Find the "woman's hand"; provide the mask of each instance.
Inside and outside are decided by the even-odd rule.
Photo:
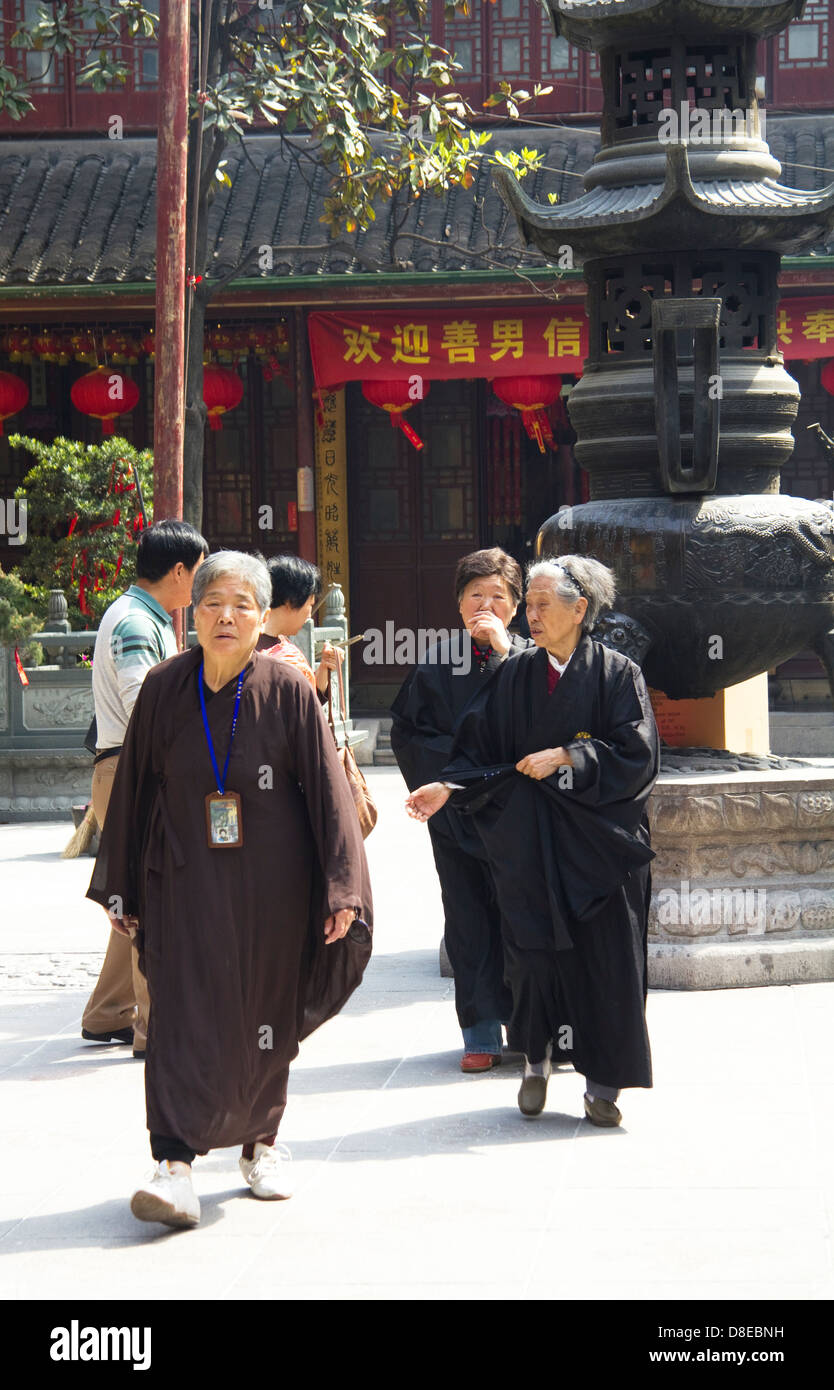
[[[516,764],[516,770],[536,780],[541,780],[549,776],[561,766],[572,766],[571,759],[564,746],[553,749],[547,749],[527,755]]]
[[[331,673],[344,662],[344,651],[325,642],[321,655],[320,661],[315,673],[315,678],[317,687],[323,694],[328,687]]]
[[[492,610],[481,610],[474,615],[469,630],[474,641],[481,647],[488,645],[500,656],[505,656],[510,650],[510,640],[503,622]]]
[[[345,936],[356,917],[355,910],[347,907],[332,914],[325,920],[324,933],[326,944],[331,944]]]
[[[139,925],[139,921],[138,917],[129,915],[122,918],[118,918],[110,917],[111,926],[118,933],[131,938],[135,935]]]
[[[411,793],[406,802],[406,809],[409,816],[423,823],[444,806],[451,793],[451,789],[439,782],[434,782],[423,786]]]

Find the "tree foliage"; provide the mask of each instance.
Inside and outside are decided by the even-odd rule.
[[[492,155],[490,131],[471,128],[476,114],[454,87],[460,64],[431,38],[430,0],[190,0],[192,55],[187,250],[190,282],[184,461],[184,512],[199,527],[202,514],[202,461],[206,412],[201,393],[205,313],[213,294],[254,266],[261,247],[242,247],[239,264],[222,279],[212,275],[207,236],[209,207],[220,184],[231,182],[223,161],[230,142],[242,140],[258,118],[281,138],[296,177],[310,185],[328,180],[321,219],[333,240],[369,227],[385,200],[394,202],[384,269],[406,268],[397,256],[397,244],[415,202],[424,195],[472,185],[478,165],[485,160],[510,166],[519,178],[540,167],[544,158],[535,149]],[[13,47],[47,53],[53,61],[70,54],[83,81],[99,91],[126,82],[129,70],[119,43],[155,37],[159,20],[150,5],[138,0],[56,0],[38,7],[34,18],[19,25],[10,38]],[[36,93],[17,70],[0,64],[0,108],[18,120],[34,107]],[[485,103],[492,116],[511,120],[548,88],[515,91],[504,81]],[[470,0],[446,0],[446,16],[469,15]],[[381,268],[356,247],[355,256],[368,269]],[[482,265],[498,264],[488,250],[477,252]]]
[[[24,583],[16,572],[5,573],[0,566],[0,646],[19,647],[22,660],[28,664],[38,664],[43,651],[37,643],[31,644],[28,640],[32,633],[40,630],[46,612],[45,593]]]
[[[258,117],[281,135],[307,132],[304,150],[291,150],[301,172],[326,169],[331,181],[322,219],[335,235],[365,227],[375,219],[375,205],[405,190],[413,197],[472,183],[474,164],[490,156],[488,131],[473,137],[471,121],[477,114],[453,88],[460,66],[450,52],[431,41],[428,0],[191,0],[193,51],[192,114],[207,136],[200,172],[201,192],[210,197],[212,181],[226,179],[221,157],[230,140],[240,140]],[[155,37],[157,14],[140,0],[62,0],[38,6],[34,18],[19,25],[11,35],[11,47],[48,53],[53,61],[72,54],[81,81],[100,91],[126,82],[130,70],[119,45],[127,39]],[[0,64],[0,107],[17,120],[35,107],[36,91],[15,69]],[[545,88],[515,91],[503,81],[484,105],[512,119]],[[515,166],[519,177],[542,163],[536,150],[526,150]],[[470,0],[446,0],[447,15],[468,15]]]
[[[27,501],[27,544],[22,548],[18,571],[20,579],[38,587],[45,597],[51,587],[65,590],[71,622],[74,627],[95,626],[108,605],[134,580],[136,546],[142,525],[134,467],[137,471],[145,498],[149,500],[152,482],[152,453],[137,450],[118,435],[107,438],[100,444],[86,445],[59,436],[51,444],[16,433],[9,438],[10,446],[27,450],[36,459],[15,495]]]

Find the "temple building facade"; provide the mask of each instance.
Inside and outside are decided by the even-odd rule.
[[[242,386],[239,404],[226,407],[218,385],[215,428],[206,430],[203,529],[212,545],[275,552],[300,549],[344,590],[352,631],[453,627],[453,573],[459,556],[478,547],[500,544],[522,562],[530,557],[537,528],[561,506],[588,500],[588,478],[577,459],[565,402],[588,354],[587,286],[568,244],[552,264],[523,240],[484,163],[471,189],[421,200],[397,230],[391,206],[380,206],[374,225],[329,245],[320,220],[327,181],[301,182],[279,138],[257,129],[227,155],[228,184],[220,187],[211,209],[209,236],[215,274],[226,277],[253,247],[266,249],[246,275],[232,280],[210,303],[205,360],[236,374]],[[0,369],[23,378],[30,398],[4,427],[43,438],[100,439],[101,424],[72,405],[72,384],[97,364],[120,364],[137,384],[138,403],[117,422],[117,431],[139,447],[153,447],[156,49],[150,42],[131,45],[133,80],[118,98],[122,129],[110,128],[114,97],[76,86],[70,63],[46,70],[39,55],[7,49],[5,59],[38,81],[37,110],[21,122],[0,121]],[[496,151],[536,147],[545,157],[523,191],[538,203],[565,205],[583,196],[583,179],[600,147],[601,84],[597,57],[556,37],[536,0],[498,0],[450,23],[435,3],[431,34],[462,62],[460,89],[478,111],[500,80],[553,84],[521,122],[489,122]],[[808,0],[800,17],[757,49],[759,101],[782,182],[795,189],[817,190],[834,180],[834,30],[830,4]],[[793,454],[781,470],[782,491],[804,498],[832,497],[834,465],[814,424],[834,437],[834,337],[834,244],[823,243],[783,257],[779,280],[779,347],[802,392]],[[353,711],[385,708],[403,671],[394,661],[353,660]],[[825,703],[827,690],[816,658],[808,653],[776,672],[777,692]],[[11,497],[30,461],[0,438],[0,496]],[[315,543],[299,543],[301,513],[316,512]],[[2,0],[4,19],[18,21],[31,7],[27,0]],[[7,568],[17,557],[0,540],[0,564]]]

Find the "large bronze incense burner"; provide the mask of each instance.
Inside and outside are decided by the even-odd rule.
[[[568,244],[585,269],[590,327],[590,353],[569,402],[578,459],[590,476],[590,501],[552,516],[538,533],[539,554],[591,553],[617,571],[620,612],[607,620],[599,635],[641,662],[649,683],[674,698],[707,696],[761,672],[808,646],[820,653],[834,689],[834,503],[786,497],[779,492],[780,469],[791,453],[800,390],[786,371],[778,344],[777,277],[782,251],[795,252],[824,240],[834,219],[834,184],[818,192],[795,191],[777,182],[781,171],[766,142],[755,90],[756,44],[800,15],[803,0],[548,0],[556,33],[579,47],[599,50],[604,96],[602,143],[578,201],[548,209],[529,200],[512,175],[502,171],[499,185],[526,238],[554,258]]]

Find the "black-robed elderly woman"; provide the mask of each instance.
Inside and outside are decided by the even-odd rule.
[[[146,1068],[147,1122],[157,1171],[130,1201],[135,1217],[178,1226],[196,1225],[201,1211],[191,1183],[191,1160],[213,1148],[242,1144],[241,1171],[255,1197],[280,1198],[290,1195],[287,1171],[274,1140],[286,1103],[288,1071],[300,1039],[337,1011],[359,983],[370,952],[370,886],[358,818],[334,743],[311,685],[298,671],[255,651],[273,595],[269,574],[260,559],[223,551],[201,564],[192,591],[199,646],[154,667],[141,687],[126,736],[88,896],[109,909],[116,929],[137,933],[152,1004]]]
[[[466,634],[462,644],[463,667],[452,665],[452,643],[448,640],[434,647],[406,679],[392,706],[391,745],[403,776],[411,791],[439,775],[450,757],[456,725],[472,697],[484,690],[502,663],[533,644],[507,631],[523,595],[523,578],[519,564],[497,546],[466,554],[457,564],[454,592]],[[465,1049],[460,1065],[464,1073],[484,1073],[501,1062],[503,1022],[509,1017],[510,995],[504,981],[504,958],[499,911],[485,851],[470,818],[447,808],[434,817],[428,829],[442,893],[446,948],[454,972],[455,1002]]]
[[[615,591],[611,572],[592,558],[569,556],[534,563],[528,570],[527,619],[535,646],[499,668],[488,688],[466,708],[443,779],[414,791],[406,804],[414,818],[425,821],[447,802],[472,814],[488,855],[502,916],[507,973],[513,996],[509,1045],[525,1054],[525,1071],[517,1103],[524,1116],[537,1116],[544,1107],[551,1061],[570,1061],[585,1078],[585,1115],[600,1127],[621,1123],[616,1101],[622,1088],[652,1086],[649,1042],[645,1020],[647,915],[651,861],[646,803],[659,769],[658,733],[643,675],[630,659],[592,639],[589,632],[601,611],[614,603]]]

